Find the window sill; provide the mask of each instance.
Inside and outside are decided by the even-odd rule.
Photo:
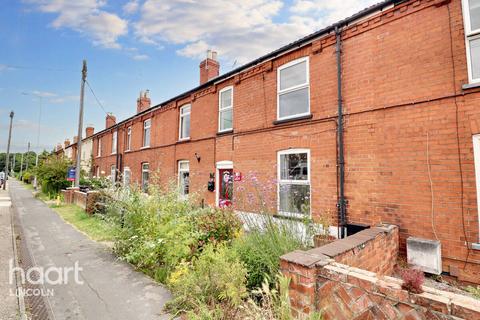
[[[479,250],[480,252],[480,243],[473,243],[472,242],[471,247],[473,250]]]
[[[143,146],[145,147],[141,147],[140,150],[147,149],[151,148],[149,147],[151,146]]]
[[[183,139],[179,139],[177,143],[185,143],[190,141],[190,138],[187,138]]]
[[[124,153],[129,153],[133,151],[134,150],[128,149],[130,150],[124,150]]]
[[[480,82],[473,82],[475,83],[471,83],[463,84],[462,86],[462,90],[467,90],[476,88],[480,88]]]
[[[219,136],[223,136],[226,135],[233,134],[233,129],[228,130],[216,132],[218,133],[215,135]]]
[[[286,119],[278,120],[273,121],[273,124],[276,125],[277,125],[290,122],[305,120],[309,120],[313,118],[313,115],[311,114],[308,115],[291,118]]]
[[[306,218],[310,219],[310,215],[296,214],[280,213],[276,213],[278,214],[273,214],[273,217],[280,219],[293,221],[297,221],[304,222]]]

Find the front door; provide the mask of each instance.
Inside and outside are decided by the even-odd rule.
[[[233,169],[219,169],[219,187],[218,200],[218,204],[220,208],[227,207],[232,205],[233,193]]]

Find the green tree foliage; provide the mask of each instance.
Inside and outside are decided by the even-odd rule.
[[[52,197],[56,196],[61,189],[65,189],[71,185],[71,182],[66,180],[67,175],[68,167],[72,165],[70,161],[64,158],[58,158],[54,156],[49,157],[45,158],[40,162],[39,166],[35,171],[37,175],[37,178],[42,188],[42,192]]]

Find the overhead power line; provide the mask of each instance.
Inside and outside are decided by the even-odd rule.
[[[96,95],[94,91],[90,85],[88,81],[89,80],[85,80],[85,82],[90,90],[95,99],[97,103],[107,116],[108,114],[108,112],[107,112],[102,104]]]

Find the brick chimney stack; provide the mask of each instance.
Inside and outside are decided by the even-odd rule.
[[[149,97],[149,90],[145,90],[147,91],[141,91],[140,94],[139,98],[137,100],[137,113],[139,113],[151,107],[151,101]]]
[[[207,53],[207,58],[200,63],[200,85],[201,85],[214,78],[218,76],[219,74],[220,69],[220,65],[218,61],[217,60],[217,53],[216,51],[208,50]]]
[[[106,120],[106,129],[110,128],[111,127],[116,124],[116,118],[113,114],[109,113],[108,115],[107,113]]]
[[[69,139],[65,139],[64,144],[64,148],[67,148],[70,144],[70,140]]]
[[[94,133],[94,128],[93,126],[89,126],[85,128],[86,132],[86,138],[91,137]]]
[[[62,144],[60,143],[58,143],[56,147],[56,151],[58,151],[62,149]]]
[[[73,141],[73,143],[77,143],[78,141],[78,136],[74,136]]]

